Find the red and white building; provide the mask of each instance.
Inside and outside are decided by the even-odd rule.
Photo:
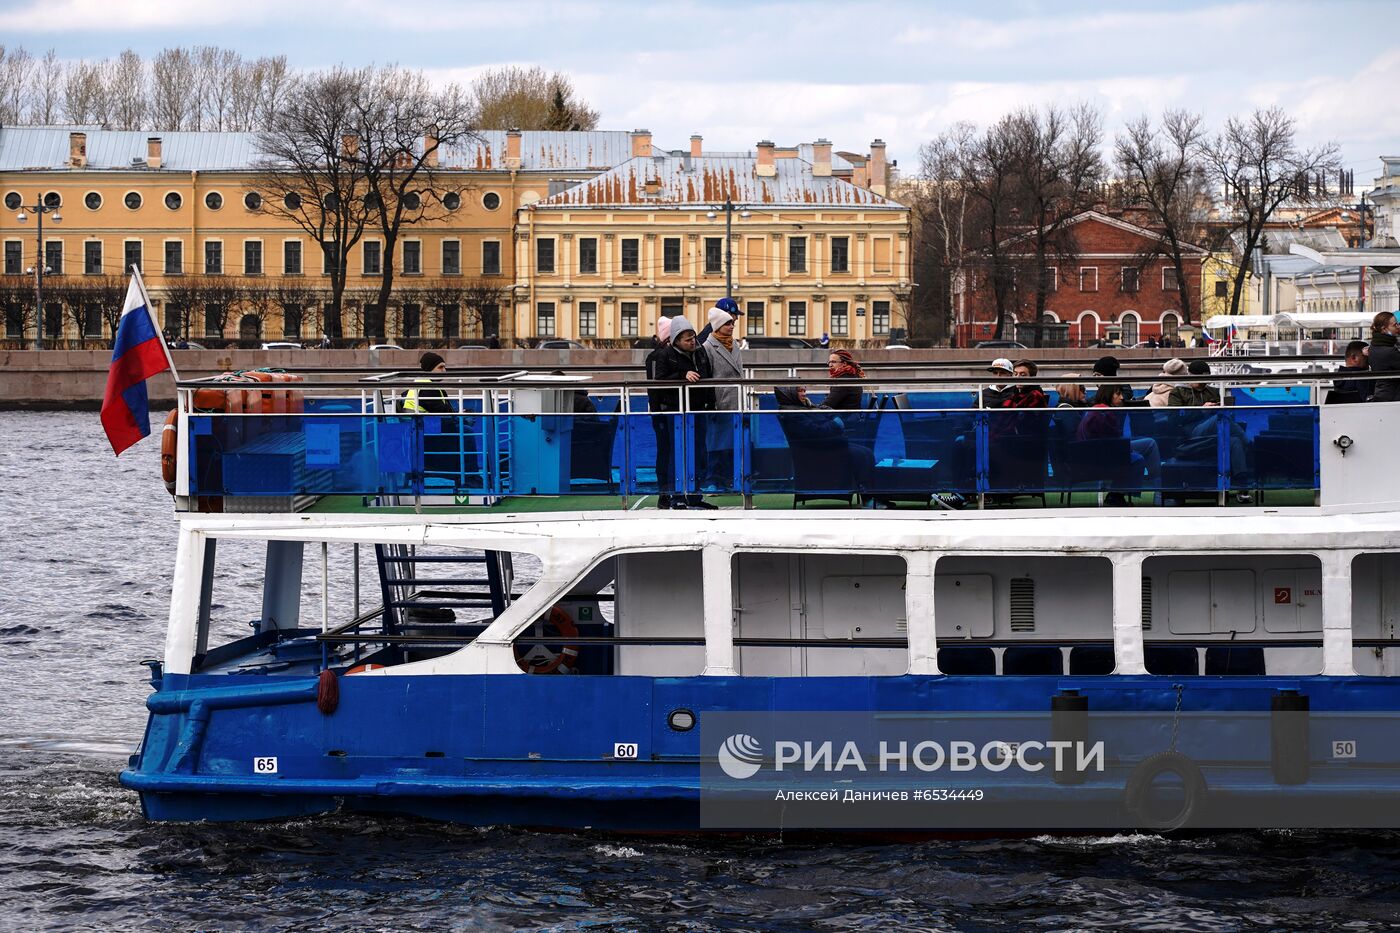
[[[1086,211],[1071,219],[1064,231],[1072,243],[1072,260],[1059,259],[1048,267],[1051,282],[1042,323],[1068,325],[1064,342],[1070,346],[1086,346],[1105,338],[1129,347],[1153,337],[1174,337],[1184,320],[1174,266],[1166,256],[1163,236],[1157,231],[1096,211]],[[996,327],[996,301],[986,274],[974,273],[957,296],[955,330],[958,346],[966,347],[993,337]],[[1199,297],[1206,250],[1187,245],[1185,272],[1189,294]],[[1024,282],[1013,297],[1018,322],[1031,323],[1034,316],[1034,282]],[[1016,256],[1017,246],[1026,242],[1025,234],[1005,240],[1004,249],[1022,269],[1029,257]],[[1009,321],[1002,337],[1015,338],[1013,327]]]

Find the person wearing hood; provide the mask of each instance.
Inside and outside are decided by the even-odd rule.
[[[775,388],[774,393],[782,422],[783,431],[790,441],[846,455],[856,487],[855,491],[864,498],[864,491],[870,486],[874,471],[874,455],[870,449],[850,442],[846,436],[842,418],[824,406],[814,406],[807,397],[805,386],[783,386]],[[871,500],[866,505],[870,508],[882,507]]]
[[[1176,383],[1155,383],[1146,395],[1149,406],[1154,407],[1169,407],[1171,394],[1176,385]],[[1163,366],[1162,375],[1178,378],[1185,376],[1189,369],[1185,361],[1175,358],[1167,361]]]
[[[727,490],[733,483],[734,445],[735,429],[739,422],[740,389],[737,385],[717,386],[714,391],[716,414],[709,416],[707,434],[708,474],[703,481],[703,485]],[[735,317],[717,306],[708,311],[708,321],[711,331],[704,344],[703,351],[708,357],[714,379],[721,382],[742,380],[743,375],[742,352],[734,340]]]
[[[656,351],[658,355],[648,374],[653,383],[689,383],[687,410],[691,412],[710,412],[715,408],[715,389],[695,385],[713,379],[709,356],[699,345],[694,325],[684,316],[678,315],[670,319],[670,344]],[[661,433],[670,434],[677,420],[673,414],[681,411],[681,388],[648,389],[649,407],[654,414],[653,425],[658,431],[657,475],[662,494],[669,494],[669,505],[673,508],[717,508],[694,494],[686,495],[676,494],[673,488],[675,467],[673,445],[668,442],[664,451],[660,438]],[[704,422],[702,418],[701,428],[692,432],[690,445],[694,454],[695,475],[704,476],[707,469]]]

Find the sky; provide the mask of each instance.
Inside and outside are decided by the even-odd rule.
[[[905,174],[916,173],[919,145],[957,121],[986,125],[1016,107],[1088,100],[1103,109],[1107,141],[1125,120],[1171,107],[1201,111],[1213,128],[1230,116],[1277,104],[1294,115],[1303,144],[1335,143],[1361,190],[1379,170],[1378,156],[1400,154],[1400,43],[1395,0],[1146,3],[1009,0],[970,2],[750,2],[667,0],[639,3],[410,0],[0,0],[0,44],[22,45],[35,53],[54,47],[62,58],[105,58],[130,47],[148,56],[169,45],[214,44],[251,56],[283,53],[298,69],[391,62],[421,68],[436,80],[468,82],[483,70],[508,63],[566,71],[609,129],[649,128],[662,148],[686,148],[691,133],[700,133],[711,150],[748,150],[761,138],[789,146],[826,136],[840,149],[866,153],[871,139],[883,138]]]

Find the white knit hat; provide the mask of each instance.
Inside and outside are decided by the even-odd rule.
[[[724,325],[734,320],[733,316],[727,312],[717,307],[711,307],[708,312],[708,322],[712,330],[717,330]]]

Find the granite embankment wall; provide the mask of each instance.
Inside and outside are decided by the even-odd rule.
[[[97,409],[101,403],[111,350],[0,351],[0,409]],[[348,377],[369,370],[416,370],[420,351],[315,350],[287,351],[235,350],[174,350],[175,362],[183,379],[206,377],[230,370],[269,367],[299,371],[343,369]],[[574,351],[532,350],[441,350],[451,368],[529,369],[546,371],[563,366],[628,366],[640,379],[645,351],[619,350]],[[907,374],[923,363],[967,363],[967,372],[980,372],[988,361],[1005,350],[864,350],[861,360],[909,364],[900,374]],[[1071,366],[1087,374],[1101,350],[1019,350],[1019,355],[1057,363],[1043,374],[1047,382]],[[755,367],[803,362],[822,364],[825,352],[764,350],[746,352],[746,363]],[[164,373],[149,382],[152,404],[174,401],[174,382]],[[1114,354],[1127,365],[1155,370],[1153,350],[1121,350]],[[1157,359],[1165,359],[1171,351],[1155,351]],[[1175,351],[1183,356],[1204,351]]]

